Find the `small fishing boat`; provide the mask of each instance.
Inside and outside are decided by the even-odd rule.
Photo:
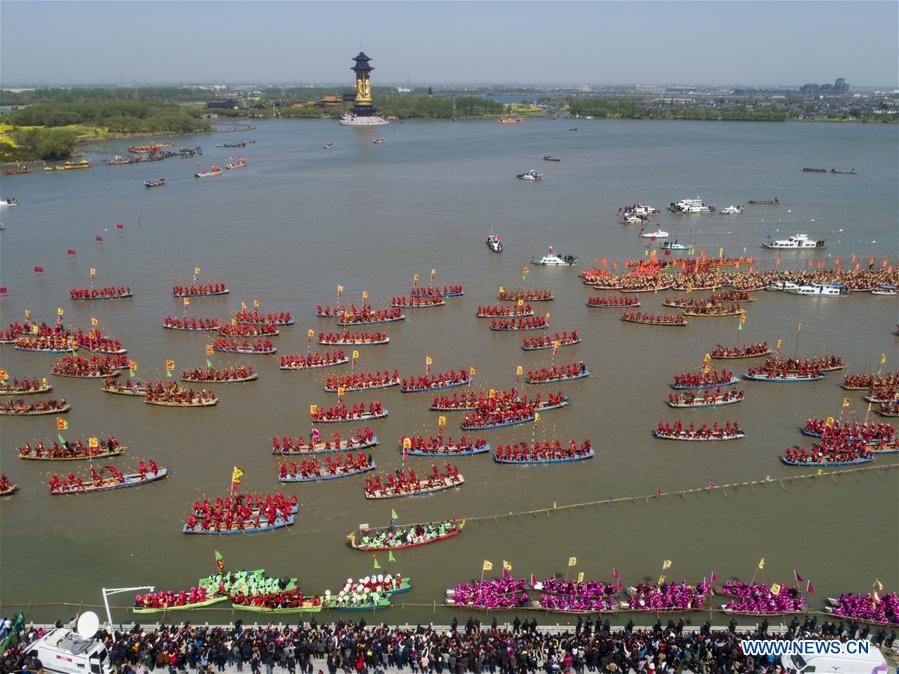
[[[542,181],[544,176],[540,173],[533,169],[527,171],[516,175],[516,179],[527,181]]]
[[[464,479],[462,475],[457,475],[453,477],[443,476],[439,483],[428,485],[428,481],[419,481],[419,487],[408,490],[399,491],[395,489],[391,489],[386,486],[380,490],[366,491],[365,498],[372,500],[380,500],[394,498],[400,498],[410,496],[420,496],[435,493],[460,486],[464,483]]]
[[[377,446],[379,444],[379,440],[377,436],[372,436],[366,440],[361,440],[353,438],[347,439],[342,439],[332,442],[323,442],[307,443],[292,445],[287,448],[279,447],[273,449],[272,453],[275,455],[287,456],[306,455],[314,455],[336,453],[343,453],[357,451]]]
[[[144,182],[145,188],[152,188],[164,186],[166,185],[166,178],[159,178],[157,179],[149,179]]]
[[[346,536],[347,543],[351,548],[364,552],[371,552],[406,549],[418,547],[452,538],[462,533],[465,523],[465,519],[446,522],[435,522],[376,528],[371,528],[366,525],[360,525],[359,539],[355,531]],[[432,533],[421,538],[412,537],[410,542],[401,542],[410,540],[408,532],[415,532],[420,528],[427,532],[426,527],[437,527]],[[387,537],[400,541],[394,545],[387,545]]]
[[[568,255],[558,256],[550,245],[546,254],[540,258],[532,258],[531,263],[536,265],[545,266],[572,266],[576,264],[578,260],[576,256]]]
[[[819,374],[802,375],[795,373],[786,373],[780,372],[778,373],[748,373],[741,375],[744,380],[774,383],[792,383],[811,382],[818,381],[824,378],[824,374],[818,373]]]
[[[230,162],[226,165],[226,169],[230,170],[235,169],[244,168],[247,164],[247,158],[242,156],[237,159],[237,162]]]
[[[640,236],[645,239],[653,239],[651,240],[667,238],[669,236],[668,232],[660,229],[658,229],[652,232],[641,232]]]
[[[385,143],[385,139],[381,137],[377,137],[379,138],[374,138],[372,141],[373,144],[383,144]]]
[[[493,458],[494,462],[502,464],[533,465],[544,465],[575,462],[593,458],[596,452],[591,448],[585,452],[571,456],[564,456],[557,458],[535,459],[522,458],[518,459],[514,458],[501,458],[498,454],[494,454]]]
[[[260,520],[259,527],[255,526],[255,522],[251,520],[244,520],[242,524],[235,521],[230,528],[220,528],[217,526],[211,526],[204,529],[202,521],[198,521],[196,525],[192,528],[187,524],[183,525],[181,533],[195,535],[235,535],[267,532],[291,526],[295,523],[295,515],[288,516],[278,516],[272,524],[266,520]]]
[[[167,478],[169,468],[161,467],[154,473],[147,473],[143,475],[139,473],[123,474],[120,479],[110,478],[103,479],[98,483],[86,482],[80,487],[76,484],[64,484],[50,490],[50,495],[66,495],[81,494],[115,490],[119,489],[139,486]]]
[[[226,600],[228,598],[226,594],[224,595],[214,595],[202,601],[177,605],[173,605],[162,607],[133,607],[132,612],[136,614],[150,614],[197,609],[207,607]]]
[[[503,246],[499,235],[492,233],[487,237],[486,244],[493,252],[497,253],[501,253],[503,250]]]
[[[551,155],[544,155],[543,158],[544,161],[559,162],[561,161],[561,158],[554,157]]]
[[[332,149],[336,147],[336,144],[332,142],[333,143],[328,143],[323,146],[323,149],[328,149],[328,150]]]
[[[200,178],[209,177],[219,175],[222,173],[222,169],[217,166],[213,166],[208,170],[204,170],[196,171],[194,174],[195,177]]]
[[[10,403],[10,407],[0,406],[0,416],[14,416],[18,417],[27,416],[37,416],[59,414],[63,414],[67,412],[72,408],[68,402],[64,405],[56,407],[39,408],[29,409],[24,411],[20,411]]]
[[[338,472],[330,471],[328,465],[318,466],[318,471],[313,474],[300,474],[292,475],[289,473],[285,475],[279,475],[279,483],[315,482],[354,476],[373,470],[377,467],[375,461],[372,460],[364,466],[355,467],[348,470],[341,470]]]

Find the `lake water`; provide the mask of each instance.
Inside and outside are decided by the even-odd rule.
[[[838,353],[855,373],[875,371],[882,353],[897,368],[896,298],[855,295],[833,300],[759,293],[740,333],[735,319],[693,322],[681,331],[624,324],[614,311],[588,311],[577,270],[534,267],[523,282],[522,266],[549,246],[581,256],[581,270],[597,259],[643,258],[647,247],[635,227],[617,223],[617,208],[638,201],[659,206],[697,195],[717,207],[778,196],[781,207],[749,206],[739,217],[661,215],[656,221],[674,237],[714,254],[753,255],[759,269],[774,263],[758,244],[800,231],[828,240],[825,252],[782,254],[784,267],[812,260],[897,257],[897,127],[884,125],[786,124],[533,120],[509,127],[490,122],[410,122],[369,130],[343,128],[330,121],[262,121],[255,131],[176,138],[176,147],[202,145],[205,155],[192,159],[3,178],[2,196],[15,196],[22,206],[3,211],[0,319],[52,318],[61,306],[68,325],[89,327],[91,316],[127,347],[143,378],[163,377],[166,358],[178,369],[204,365],[204,335],[163,331],[162,316],[183,312],[169,288],[201,266],[203,280],[224,280],[233,292],[225,298],[193,300],[191,315],[220,317],[257,297],[267,310],[292,310],[298,322],[274,340],[281,354],[306,350],[306,331],[333,327],[314,316],[315,304],[335,303],[337,283],[356,304],[365,289],[379,306],[437,268],[437,283],[463,282],[466,296],[387,328],[390,346],[362,348],[359,367],[422,374],[429,354],[435,370],[476,366],[478,387],[510,387],[519,364],[526,370],[549,361],[550,353],[520,351],[521,335],[496,334],[474,316],[476,305],[494,303],[498,286],[552,288],[552,328],[581,331],[584,344],[560,351],[559,360],[584,360],[595,376],[563,386],[574,404],[545,415],[537,436],[592,439],[598,457],[578,465],[529,468],[497,465],[486,455],[456,461],[467,481],[461,489],[427,498],[366,502],[361,477],[285,487],[303,502],[297,526],[269,534],[224,538],[183,536],[179,531],[194,499],[225,494],[233,465],[242,466],[247,489],[278,490],[271,435],[309,435],[308,405],[334,402],[320,387],[329,371],[281,372],[274,357],[214,355],[215,365],[251,363],[261,375],[253,384],[216,388],[221,402],[211,409],[164,409],[100,392],[98,382],[50,377],[51,357],[1,348],[2,367],[14,375],[46,375],[72,405],[67,438],[116,434],[134,455],[172,467],[171,479],[138,489],[63,499],[47,495],[48,465],[14,458],[21,442],[56,438],[55,417],[2,419],[0,466],[22,490],[0,504],[0,608],[33,601],[32,617],[52,620],[75,612],[58,602],[97,604],[100,586],[188,587],[214,569],[214,550],[222,551],[228,568],[265,568],[272,574],[298,576],[305,591],[337,590],[345,578],[371,573],[372,557],[348,549],[343,538],[360,523],[387,524],[395,508],[402,522],[508,513],[591,500],[640,495],[807,472],[778,463],[783,448],[804,442],[797,429],[808,417],[835,415],[844,396],[839,372],[819,383],[785,386],[746,383],[746,402],[719,411],[683,411],[682,418],[703,422],[739,420],[749,435],[736,443],[664,443],[650,437],[657,421],[679,417],[664,404],[672,374],[697,369],[713,345],[782,338],[791,352],[800,320],[800,354]],[[814,581],[813,609],[838,591],[865,591],[877,576],[893,591],[899,582],[899,472],[890,471],[759,487],[475,523],[455,540],[397,554],[395,565],[379,554],[380,565],[414,578],[407,605],[378,614],[390,622],[449,621],[451,613],[439,607],[445,588],[479,575],[483,559],[512,562],[514,575],[564,573],[570,555],[587,576],[608,579],[616,566],[626,584],[657,576],[663,559],[673,560],[668,579],[749,576],[765,556],[764,581],[790,582],[793,568]],[[436,430],[429,394],[403,395],[393,388],[379,395],[391,417],[372,426],[383,442],[373,455],[384,470],[400,466],[399,436]],[[130,285],[136,297],[124,302],[72,303],[67,289],[88,286],[90,267],[98,268],[97,285]],[[192,176],[196,166],[222,165],[238,152],[248,155],[249,167],[200,181]],[[484,433],[492,444],[530,438],[530,426]],[[497,257],[483,243],[491,227],[502,235],[506,251]],[[806,174],[803,166],[859,170],[857,175]],[[529,167],[547,174],[538,185],[513,179]],[[645,311],[659,311],[665,294],[642,296]],[[228,622],[231,613],[207,611],[189,619]],[[213,147],[242,137],[257,141],[242,150]],[[165,176],[168,186],[145,191],[143,180]],[[864,418],[862,396],[852,393],[853,413]],[[419,473],[429,468],[429,460],[409,460]],[[124,154],[127,141],[102,148]],[[544,153],[562,157],[561,163],[542,162]]]

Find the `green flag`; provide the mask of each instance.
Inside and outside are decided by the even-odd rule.
[[[373,568],[376,569],[380,569],[382,568],[377,559],[377,557],[373,556]]]
[[[214,553],[216,562],[222,561],[223,560],[223,556],[222,555],[219,551],[215,550]]]
[[[60,434],[59,433],[58,437],[60,444],[63,444],[63,446],[66,442],[62,435]]]
[[[173,377],[172,376],[171,372],[167,370],[166,371],[166,376],[169,378]]]
[[[211,368],[213,366],[211,361],[207,358],[206,360],[207,366]]]
[[[392,519],[394,520],[398,520],[398,515],[396,511],[392,509]]]
[[[394,556],[392,551],[389,551],[388,554],[388,561],[391,562],[395,562],[396,560]]]

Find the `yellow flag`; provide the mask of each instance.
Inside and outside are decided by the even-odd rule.
[[[6,381],[5,380],[9,378],[8,377],[8,372],[4,369],[0,368],[0,380]]]
[[[666,579],[666,576],[664,575],[660,575],[658,582],[658,585],[659,587],[663,585]]]
[[[782,339],[778,339],[777,344],[777,349],[780,350],[782,346]]]
[[[132,360],[129,361],[129,370],[134,371],[136,371],[138,367],[136,361],[132,359]]]
[[[352,358],[354,361],[359,359],[359,352],[358,350],[354,350],[352,354]]]
[[[670,560],[664,560],[662,565],[662,569],[665,570],[669,569],[672,565],[672,561]]]
[[[89,437],[89,443],[88,441],[89,448],[98,448],[99,446],[98,438],[96,437]]]
[[[885,364],[887,359],[885,354],[882,354],[880,361],[881,366],[882,365]]]
[[[183,300],[183,306],[186,307],[190,305],[190,298],[188,297],[184,297]]]
[[[500,286],[499,289],[499,294],[502,295],[505,291],[504,287],[502,286]]]
[[[582,571],[578,573],[577,580],[578,583],[582,583],[584,580],[585,575],[583,571]]]
[[[833,417],[828,417],[826,420],[825,424],[828,428],[829,427],[833,426],[834,422],[834,421]]]
[[[26,319],[30,319],[32,315],[31,311],[28,309],[26,309],[25,312],[25,317]]]
[[[345,387],[340,385],[337,389],[337,393],[338,397],[343,397],[345,394]]]
[[[534,422],[536,423],[540,421],[541,417],[542,416],[538,413],[535,413],[535,417]]]
[[[487,560],[483,560],[482,570],[486,572],[489,571],[493,570],[493,565],[491,561]]]
[[[56,419],[57,421],[57,429],[61,431],[68,429],[68,422],[63,418],[58,415]]]
[[[205,352],[206,356],[212,356],[214,352],[214,346],[211,344],[206,344],[205,347]]]
[[[241,468],[235,466],[233,469],[231,482],[234,484],[240,484],[240,480],[244,472]]]
[[[419,275],[418,273],[414,273],[413,276],[413,281],[415,282],[419,281],[420,276]]]
[[[93,327],[97,327],[99,323],[98,319],[94,317],[91,317],[91,324]]]
[[[49,386],[48,381],[46,378],[47,377],[42,377],[42,386],[45,388]]]
[[[261,303],[260,302],[258,299],[254,298],[253,303],[254,308],[259,308]]]
[[[488,396],[489,399],[494,399],[496,395],[495,389],[491,388],[489,391]]]
[[[773,596],[778,596],[780,593],[782,588],[780,587],[782,586],[777,583],[773,583],[770,588],[770,591]]]
[[[546,321],[550,321],[549,320],[551,316],[551,313],[549,312],[547,312],[545,316]]]
[[[368,292],[367,290],[363,290],[362,293],[362,299],[364,300],[368,299]]]
[[[764,569],[765,565],[765,558],[761,558],[758,564],[758,569],[760,570]]]
[[[36,324],[34,324],[30,327],[32,327],[32,333],[36,335],[39,334],[39,326]]]
[[[523,374],[523,367],[519,365],[516,370],[516,375],[519,376]]]
[[[337,291],[338,295],[342,294],[344,289],[343,285],[339,284],[337,286]]]
[[[705,362],[709,362],[711,359],[711,357],[709,353],[706,353],[704,359]]]
[[[524,305],[524,300],[521,298],[519,298],[517,302],[517,306],[519,306],[519,307]]]
[[[403,439],[403,448],[407,450],[410,449],[412,445],[411,438],[406,437],[404,438]]]
[[[568,567],[572,567],[576,566],[577,562],[577,558],[573,556],[568,558]]]
[[[844,398],[842,406],[845,408],[849,407],[851,404],[851,402],[849,398]]]
[[[307,333],[308,338],[312,339],[315,335],[315,333],[313,329],[309,329]]]
[[[170,372],[174,371],[175,367],[175,362],[176,361],[170,359],[166,360],[166,370]]]
[[[475,376],[477,371],[475,370],[477,369],[473,366],[471,366],[469,372],[470,376]]]
[[[797,325],[797,333],[800,332],[801,328],[801,322],[798,322]]]
[[[90,277],[95,279],[97,272],[96,268],[92,267],[90,269]]]
[[[441,415],[438,419],[438,426],[442,427],[446,426],[446,417]]]
[[[311,403],[310,408],[310,414],[312,415],[316,415],[318,411],[318,409],[317,405]]]
[[[502,565],[503,563],[503,570],[511,572],[512,570],[512,565],[509,561],[503,560]]]
[[[232,318],[231,320],[231,324],[232,326],[236,326],[237,324],[237,320],[236,318]]]
[[[245,311],[248,307],[247,303],[244,301],[242,301],[241,304],[241,309]]]
[[[199,267],[195,267],[194,271],[194,275],[197,276],[199,276],[201,272],[201,268]]]
[[[818,476],[820,476],[824,474],[823,468],[818,468],[817,473]]]
[[[426,365],[429,366],[433,364],[432,358],[429,354],[427,357],[426,355]]]
[[[437,275],[437,270],[436,268],[432,268],[431,271],[431,276],[432,278]]]
[[[881,592],[883,591],[883,586],[882,582],[878,579],[876,578],[872,586],[876,591]]]
[[[58,307],[57,310],[57,315],[61,317],[64,315],[64,310],[60,307]]]

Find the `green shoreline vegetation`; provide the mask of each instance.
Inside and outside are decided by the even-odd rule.
[[[0,105],[11,107],[13,111],[0,115],[0,163],[69,159],[77,152],[79,143],[123,136],[209,132],[215,130],[211,120],[222,118],[293,118],[338,119],[353,103],[344,99],[345,87],[311,87],[267,88],[251,91],[241,89],[227,92],[196,87],[50,88],[16,91],[0,90]],[[391,119],[492,119],[506,114],[521,117],[554,117],[562,114],[577,118],[644,120],[891,123],[899,122],[894,99],[890,110],[873,110],[864,99],[828,99],[796,95],[774,97],[754,96],[666,100],[658,96],[607,94],[579,96],[531,92],[533,103],[506,105],[490,98],[490,91],[464,92],[417,90],[401,94],[391,87],[375,87],[374,102],[382,115]]]

